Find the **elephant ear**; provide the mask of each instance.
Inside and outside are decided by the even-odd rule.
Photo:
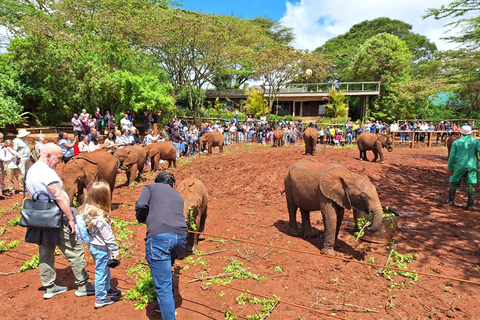
[[[145,146],[144,145],[144,149],[146,153],[146,157],[147,157],[151,156],[149,155],[151,151],[152,147],[152,144],[149,145]]]
[[[95,164],[86,162],[84,165],[85,179],[85,185],[87,188],[91,186],[93,183],[94,182],[98,180],[97,178],[98,176],[98,166]]]
[[[139,156],[138,158],[138,153],[133,148],[130,150],[128,150],[128,154],[126,158],[123,163],[123,165],[127,165],[126,166],[135,164],[136,163],[137,163]]]
[[[346,209],[351,210],[351,200],[350,200],[348,187],[345,179],[352,174],[349,170],[343,167],[339,166],[331,166],[321,173],[319,181],[319,186],[321,191],[325,196],[333,201],[338,205]]]

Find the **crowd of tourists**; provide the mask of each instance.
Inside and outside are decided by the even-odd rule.
[[[98,107],[93,114],[88,114],[84,108],[79,114],[74,114],[71,120],[73,132],[73,139],[65,132],[60,132],[56,142],[61,148],[63,155],[62,160],[66,163],[75,155],[104,149],[112,154],[118,149],[133,145],[147,145],[157,142],[172,141],[177,151],[177,157],[185,157],[203,153],[205,146],[200,146],[200,139],[205,133],[219,131],[225,136],[225,145],[237,143],[249,143],[274,144],[274,130],[283,130],[283,143],[295,145],[302,136],[302,132],[307,124],[286,119],[278,120],[274,123],[269,123],[264,114],[259,117],[249,115],[246,119],[240,120],[237,115],[230,119],[211,121],[196,125],[192,122],[173,117],[166,126],[158,128],[157,134],[154,134],[154,125],[158,124],[159,116],[157,112],[144,112],[142,134],[134,125],[133,114],[128,110],[119,122],[107,111],[102,115]],[[447,136],[460,135],[460,124],[447,121],[440,121],[435,126],[433,122],[417,121],[395,120],[390,124],[380,121],[353,122],[349,120],[345,124],[324,126],[311,123],[307,125],[317,130],[319,143],[337,146],[351,145],[362,132],[379,133],[396,133],[399,137],[400,143],[424,142],[429,132],[433,132],[433,140],[437,143],[443,142]],[[45,143],[45,135],[37,134],[34,147],[31,151],[26,138],[31,133],[24,129],[20,129],[15,139],[3,141],[3,134],[0,133],[0,166],[0,186],[2,190],[1,199],[24,192],[23,178],[32,163],[31,159],[36,160],[40,154],[40,149]],[[17,179],[18,191],[14,186]],[[7,176],[7,185],[4,183]]]

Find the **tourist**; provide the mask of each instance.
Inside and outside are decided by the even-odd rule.
[[[80,142],[79,140],[78,146],[79,154],[89,153],[89,147],[88,136],[86,135],[81,135],[80,138]]]
[[[58,144],[62,150],[64,163],[67,163],[74,155],[74,148],[76,141],[77,143],[77,138],[75,135],[74,140],[72,143],[68,138],[68,133],[64,132],[60,132],[58,138],[60,139],[58,143]]]
[[[120,122],[121,126],[122,133],[125,129],[130,131],[132,124],[128,118],[128,114],[126,112]]]
[[[136,127],[132,127],[132,130],[133,144],[140,145],[142,144],[141,138],[140,138],[138,129]]]
[[[32,163],[31,160],[31,151],[28,142],[26,138],[31,132],[29,132],[25,129],[19,129],[17,136],[13,141],[14,145],[13,144],[13,148],[20,156],[20,162],[19,167],[22,174],[24,176],[29,169]],[[20,193],[24,193],[24,190],[21,190]]]
[[[123,135],[121,137],[122,141],[124,146],[130,146],[134,144],[134,137],[130,134],[130,130],[128,129],[124,129],[123,131]]]
[[[159,135],[153,136],[154,130],[152,129],[148,129],[145,138],[145,145],[149,145],[156,142],[159,138]]]
[[[96,131],[101,133],[102,127],[102,123],[103,117],[101,113],[99,108],[96,108],[94,113],[95,127]]]
[[[111,206],[111,194],[109,185],[103,181],[95,182],[88,188],[85,202],[77,211],[84,218],[88,232],[92,240],[88,244],[89,250],[95,262],[95,298],[94,308],[100,308],[112,304],[118,300],[118,296],[121,294],[121,290],[112,290],[110,282],[110,277],[111,269],[108,265],[109,259],[115,259],[119,254],[119,248],[116,242],[114,234],[111,228],[112,220],[110,216]]]
[[[102,148],[101,144],[98,142],[98,138],[97,136],[93,136],[90,141],[88,145],[88,152],[92,152],[98,150]]]
[[[34,161],[38,161],[38,160],[40,153],[41,148],[45,145],[46,137],[44,134],[38,134],[35,139],[35,145],[33,153],[32,151],[32,156]]]
[[[74,138],[75,137],[76,137],[83,133],[83,126],[81,121],[80,120],[78,115],[76,114],[74,114],[72,119],[71,120],[73,127]]]
[[[62,229],[50,229],[28,228],[26,232],[25,242],[39,245],[39,273],[43,288],[45,288],[43,299],[49,299],[68,290],[67,286],[60,286],[55,283],[56,277],[56,273],[54,265],[56,246],[63,253],[69,262],[76,280],[77,289],[75,295],[79,297],[84,296],[90,296],[95,294],[95,287],[88,282],[89,276],[85,270],[84,250],[81,241],[77,239],[75,225],[75,219],[70,207],[70,201],[66,193],[63,189],[62,181],[55,171],[56,166],[61,160],[63,156],[62,149],[58,146],[52,143],[47,143],[41,150],[40,159],[31,167],[26,178],[26,188],[31,196],[40,192],[48,194],[51,199],[55,199],[58,206],[63,211],[62,224]],[[44,195],[39,195],[39,199],[46,199]]]
[[[4,197],[2,196],[7,193],[7,190],[5,188],[5,174],[4,165],[3,161],[0,160],[0,184],[1,192],[0,197]],[[0,156],[6,156],[6,152],[8,152],[4,148],[2,144],[4,137],[3,133],[0,132]]]
[[[172,273],[172,267],[176,259],[182,256],[184,252],[186,243],[187,226],[185,221],[183,200],[179,192],[174,189],[175,181],[173,174],[166,172],[162,172],[156,176],[154,184],[149,184],[143,188],[135,206],[136,218],[139,223],[146,223],[147,228],[145,242],[145,257],[148,262],[157,294],[157,300],[159,305],[154,307],[154,310],[161,313],[163,319],[175,319],[176,315],[175,309],[174,290],[174,283]]]
[[[3,149],[0,152],[0,159],[4,164],[4,168],[7,178],[7,182],[11,197],[16,195],[14,184],[14,176],[16,179],[21,192],[24,190],[24,176],[21,172],[17,164],[20,160],[20,156],[17,152],[13,150],[13,140],[6,140],[3,145]],[[5,197],[1,196],[2,200]]]
[[[104,147],[106,151],[112,154],[118,149],[118,147],[115,140],[116,140],[115,134],[113,131],[109,131],[106,138],[104,142]]]
[[[120,130],[116,130],[118,131],[115,131],[115,144],[117,145],[117,149],[118,149],[122,148],[126,146],[124,141],[122,137],[123,137],[122,132]]]

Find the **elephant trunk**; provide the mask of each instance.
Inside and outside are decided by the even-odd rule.
[[[373,233],[377,231],[380,227],[382,225],[383,219],[383,209],[381,205],[379,204],[372,210],[373,214],[373,219],[372,223],[367,229],[368,231]]]

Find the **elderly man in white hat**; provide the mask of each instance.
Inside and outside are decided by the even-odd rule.
[[[455,195],[456,191],[460,186],[462,179],[464,180],[466,192],[468,195],[468,201],[466,206],[462,207],[467,210],[472,210],[475,197],[475,186],[478,182],[479,175],[478,166],[478,152],[480,152],[480,141],[472,137],[471,138],[472,128],[468,125],[464,125],[460,132],[463,136],[462,138],[458,139],[453,142],[448,162],[448,169],[450,173],[450,183],[449,198],[446,203],[454,204]]]
[[[20,163],[18,166],[23,176],[27,172],[31,165],[30,154],[31,156],[31,151],[28,142],[25,138],[31,133],[25,129],[19,129],[16,137],[13,141],[14,145],[13,144],[13,148],[20,156]],[[20,190],[21,194],[25,190]]]

